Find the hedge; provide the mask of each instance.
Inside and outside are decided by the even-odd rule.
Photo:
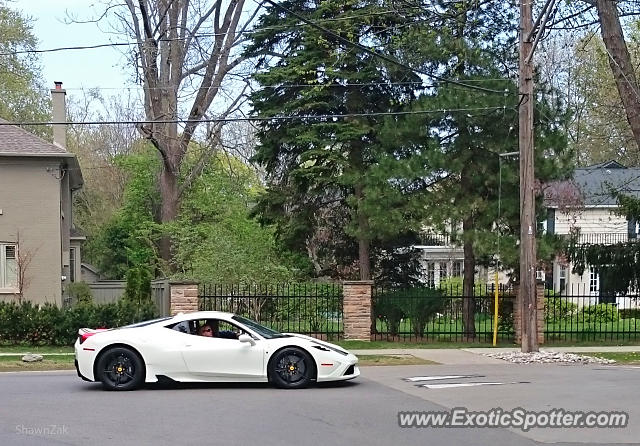
[[[92,328],[113,328],[157,317],[157,311],[153,302],[149,300],[139,303],[126,299],[122,299],[115,303],[97,305],[85,302],[69,308],[61,308],[53,304],[47,303],[39,306],[27,301],[19,303],[11,302],[0,302],[0,344],[20,344],[25,343],[35,345],[72,345],[77,337],[77,332],[79,328],[87,327]]]

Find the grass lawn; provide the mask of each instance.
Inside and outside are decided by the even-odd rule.
[[[412,365],[433,365],[439,363],[423,359],[410,355],[362,355],[358,357],[359,361],[358,366],[379,366]]]
[[[597,357],[607,359],[615,360],[619,364],[640,364],[640,352],[597,352],[593,353],[589,352],[590,353],[576,353],[579,354]]]
[[[21,362],[21,356],[17,355],[15,356],[0,356],[0,372],[19,371],[35,371],[58,370],[70,370],[74,369],[74,355],[46,356],[45,355],[42,361],[31,363]]]
[[[39,354],[56,353],[74,353],[74,348],[70,346],[41,346],[25,345],[21,344],[17,345],[4,345],[0,344],[0,353],[35,353]]]

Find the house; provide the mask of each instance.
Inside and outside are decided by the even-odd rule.
[[[74,192],[82,187],[83,181],[82,175],[76,156],[66,151],[66,129],[64,124],[55,124],[52,144],[16,126],[8,125],[7,121],[0,120],[0,300],[26,299],[36,303],[52,302],[61,305],[63,285],[80,277],[82,235],[75,232],[73,225],[72,197]],[[54,122],[60,123],[66,121],[65,104],[65,91],[57,81],[52,92]]]
[[[553,183],[545,190],[545,205],[547,209],[546,229],[548,233],[564,236],[575,235],[579,243],[602,244],[611,244],[636,240],[638,236],[638,223],[617,213],[619,206],[612,191],[617,191],[640,198],[640,168],[627,168],[614,160],[587,167],[575,169],[572,180]],[[572,265],[562,258],[556,258],[553,264],[547,286],[560,294],[576,296],[580,296],[578,304],[616,303],[619,308],[635,307],[637,303],[631,298],[612,295],[606,292],[607,286],[601,281],[596,269],[588,269],[581,275],[573,274]]]
[[[426,286],[433,287],[440,286],[443,281],[449,277],[461,277],[463,273],[464,254],[462,245],[455,243],[451,235],[432,232],[425,228],[425,232],[421,234],[421,242],[413,247],[420,250],[422,267],[424,274],[423,281]]]

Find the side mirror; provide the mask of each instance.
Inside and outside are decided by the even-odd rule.
[[[252,346],[256,344],[256,343],[250,335],[246,334],[241,334],[238,338],[239,341],[244,343],[248,343],[252,345]]]

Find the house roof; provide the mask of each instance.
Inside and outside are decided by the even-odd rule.
[[[15,125],[5,125],[9,122],[0,117],[0,123],[5,124],[0,126],[0,156],[5,155],[23,156],[44,155],[68,155],[67,151],[59,145],[50,143],[31,133]]]
[[[23,157],[56,158],[63,159],[64,164],[69,168],[70,180],[70,184],[73,191],[82,187],[84,181],[79,164],[75,155],[69,152],[63,147],[57,144],[52,144],[33,134],[15,125],[8,125],[8,121],[0,118],[0,157]]]
[[[551,184],[545,194],[546,204],[551,207],[561,206],[563,199],[567,202],[577,198],[583,206],[617,206],[618,202],[613,193],[617,191],[640,199],[640,168],[634,168],[626,167],[613,160],[583,168],[575,169],[572,179]]]

